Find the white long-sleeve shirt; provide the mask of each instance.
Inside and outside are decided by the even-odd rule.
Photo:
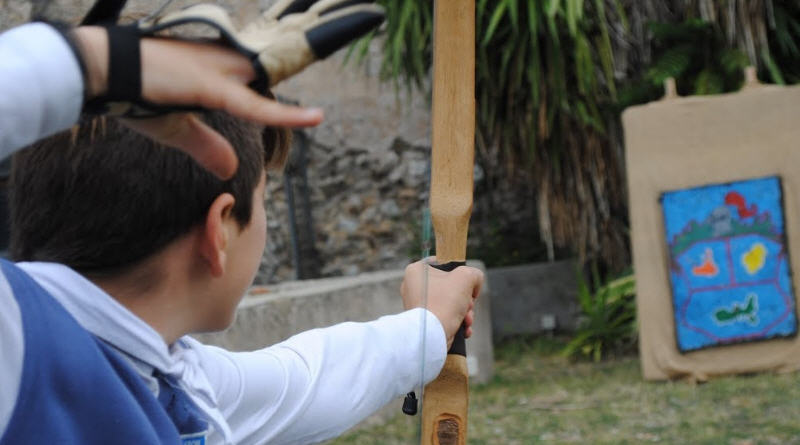
[[[79,117],[83,98],[83,80],[79,65],[72,51],[62,36],[50,26],[38,22],[15,28],[0,35],[0,158],[5,158],[18,149],[46,136],[68,128],[76,122]]]
[[[174,377],[209,420],[213,430],[209,438],[209,444],[293,444],[314,443],[337,436],[384,405],[414,388],[420,381],[420,360],[424,357],[424,382],[432,380],[440,371],[446,356],[446,342],[442,326],[433,314],[420,308],[365,323],[345,323],[299,334],[281,343],[254,352],[233,352],[202,344],[187,335],[168,347],[156,331],[90,281],[62,264],[33,262],[17,264],[60,303],[84,328],[119,351],[155,393],[159,390],[153,370]],[[19,385],[24,350],[18,309],[5,278],[0,277],[0,335],[3,360],[0,364],[0,436],[8,422]],[[423,322],[426,330],[424,342],[422,336]],[[7,315],[16,311],[17,320]]]
[[[82,276],[63,265],[48,263],[21,263],[21,267],[58,300],[84,328],[118,349],[156,393],[158,387],[152,380],[152,370],[176,377],[194,402],[207,414],[213,429],[209,444],[316,443],[337,435],[419,383],[421,367],[427,383],[441,371],[446,355],[446,341],[442,326],[433,314],[420,308],[367,323],[349,323],[302,333],[274,346],[252,352],[229,352],[185,337],[168,346],[152,328]],[[0,34],[0,158],[5,158],[19,148],[73,125],[78,119],[82,102],[83,82],[79,65],[62,36],[45,24],[30,24]],[[6,280],[0,273],[0,438],[6,429],[15,404],[21,377],[24,349],[20,310]]]

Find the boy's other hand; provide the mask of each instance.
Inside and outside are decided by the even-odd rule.
[[[249,59],[235,51],[220,45],[155,38],[144,38],[141,45],[142,97],[153,103],[179,104],[226,111],[232,115],[265,125],[295,127],[315,126],[323,120],[323,112],[319,109],[284,105],[260,95],[247,86],[256,77]],[[229,142],[191,113],[174,113],[169,115],[146,119],[125,119],[126,125],[163,144],[183,150],[220,178],[229,178],[235,173],[238,161]],[[81,46],[87,73],[87,98],[99,96],[106,92],[109,60],[107,35],[104,29],[97,27],[79,27],[74,32]]]
[[[423,298],[425,291],[425,276],[427,272],[427,309],[439,319],[445,331],[449,348],[462,322],[466,325],[466,335],[468,339],[472,334],[472,325],[474,317],[474,302],[480,293],[484,278],[483,272],[477,268],[466,266],[459,267],[450,272],[445,272],[429,266],[426,261],[419,261],[407,266],[401,288],[401,293],[405,309],[409,309],[423,306]]]

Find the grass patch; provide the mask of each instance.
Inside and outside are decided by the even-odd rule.
[[[639,444],[643,443],[756,445],[761,444],[800,444],[800,373],[758,375],[722,378],[698,385],[682,382],[644,382],[641,377],[638,358],[622,357],[600,363],[570,362],[556,352],[566,343],[557,339],[519,339],[497,346],[495,378],[487,385],[473,385],[470,394],[469,444],[585,444]],[[418,442],[419,418],[400,415],[387,424],[354,432],[331,442],[336,445],[355,444],[409,444]]]

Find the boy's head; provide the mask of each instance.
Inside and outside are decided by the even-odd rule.
[[[257,188],[262,188],[265,168],[282,166],[288,153],[289,135],[287,130],[261,127],[235,119],[223,113],[210,112],[203,115],[203,120],[230,141],[239,159],[239,167],[233,178],[223,181],[202,168],[183,152],[166,148],[110,119],[83,122],[76,130],[55,135],[16,155],[10,184],[11,256],[15,261],[42,261],[62,263],[89,277],[112,277],[125,274],[178,240],[208,223],[209,213],[222,195],[231,197],[226,207],[218,209],[223,217],[235,222],[240,231],[245,231],[256,217],[264,218],[262,196],[253,196]],[[249,248],[257,266],[263,247],[263,236],[258,240],[262,245]]]

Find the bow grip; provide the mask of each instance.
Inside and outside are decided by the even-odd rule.
[[[463,321],[460,327],[456,334],[449,350],[448,351],[448,355],[455,354],[466,357],[466,352],[465,337],[466,327]],[[466,261],[452,261],[444,264],[429,264],[433,267],[444,272],[450,272],[454,270],[458,267],[466,265]]]

